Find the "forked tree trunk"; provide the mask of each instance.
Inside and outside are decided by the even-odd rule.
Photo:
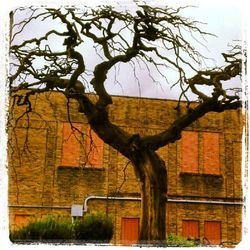
[[[134,162],[135,170],[140,179],[141,185],[141,207],[142,211],[141,216],[140,231],[139,242],[143,244],[150,244],[157,245],[162,244],[165,239],[166,235],[166,214],[167,176],[167,172],[165,164],[163,160],[153,151],[144,151],[137,155],[136,164]]]

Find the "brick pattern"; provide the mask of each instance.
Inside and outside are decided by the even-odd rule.
[[[34,112],[29,114],[29,123],[25,117],[18,120],[17,128],[9,130],[9,206],[10,222],[11,228],[15,223],[15,215],[22,214],[37,218],[50,215],[70,216],[70,208],[72,204],[82,204],[89,195],[110,196],[129,196],[140,197],[140,184],[135,175],[131,163],[114,149],[107,145],[103,145],[102,168],[85,167],[87,159],[85,149],[87,137],[81,138],[80,154],[77,166],[62,166],[63,136],[64,124],[68,122],[67,103],[66,99],[58,93],[52,92],[51,93],[34,96],[34,100],[41,105],[34,106]],[[198,133],[198,173],[182,173],[182,142],[180,141],[170,144],[158,150],[159,153],[164,160],[168,171],[168,192],[169,198],[180,199],[235,201],[242,199],[241,176],[241,144],[242,116],[241,111],[227,111],[223,113],[209,113],[189,126],[185,131]],[[174,109],[178,102],[153,99],[141,99],[122,97],[113,97],[113,104],[109,108],[111,120],[130,133],[138,131],[141,135],[158,133],[170,125],[180,114]],[[205,221],[216,221],[221,222],[221,241],[237,243],[241,241],[241,206],[200,204],[168,203],[166,216],[167,232],[182,235],[182,224],[184,220],[199,221],[199,229],[200,239],[204,239],[204,227]],[[93,200],[89,202],[88,212],[103,211],[111,214],[115,225],[115,234],[111,242],[118,245],[121,240],[121,218],[140,218],[140,202],[130,201]],[[204,148],[210,147],[208,142],[203,145],[203,133],[218,134],[219,146],[219,159],[220,175],[204,175]],[[70,119],[73,124],[80,124],[84,135],[88,129],[87,121],[83,114],[78,112],[78,105],[73,99],[70,103]],[[11,114],[15,119],[23,113],[21,109],[17,108]],[[185,108],[185,103],[182,103],[179,113]],[[27,129],[29,124],[29,137],[27,137]],[[191,147],[196,143],[196,139],[191,143]],[[72,148],[71,153],[77,154]]]
[[[10,187],[9,192],[9,200],[16,203],[25,204],[26,202],[31,200],[35,203],[41,204],[43,201],[43,196],[45,188],[43,184],[46,178],[44,174],[46,161],[46,140],[47,130],[42,128],[29,128],[29,130],[22,128],[16,128],[11,136],[13,144],[11,145],[16,149],[9,154],[10,160],[15,159],[12,166],[9,170]]]
[[[178,235],[182,235],[182,226],[183,220],[192,220],[199,221],[199,229],[200,241],[205,244],[206,243],[205,236],[205,221],[216,222],[221,222],[221,242],[226,246],[231,246],[236,244],[241,241],[241,206],[228,205],[200,204],[179,204],[169,203],[168,206],[167,218],[167,222],[168,226],[167,233],[173,233]]]
[[[242,185],[239,185],[239,182],[240,184],[242,180],[242,176],[241,171],[238,170],[241,169],[241,160],[242,156],[241,143],[239,142],[233,142],[233,167],[232,169],[228,169],[227,174],[229,180],[233,179],[232,182],[233,189],[231,195],[229,196],[238,197],[242,197]]]

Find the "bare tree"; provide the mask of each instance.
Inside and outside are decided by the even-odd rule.
[[[135,5],[131,11],[121,9],[121,7],[101,6],[95,9],[87,7],[83,9],[62,8],[58,9],[47,8],[43,9],[17,9],[10,15],[13,19],[10,51],[11,63],[9,80],[11,96],[15,99],[15,105],[23,105],[27,106],[26,112],[32,111],[32,106],[29,99],[31,95],[52,90],[59,90],[68,98],[76,99],[79,104],[79,111],[84,113],[91,127],[103,141],[117,150],[131,161],[139,181],[142,201],[140,240],[152,243],[157,243],[165,239],[165,223],[167,192],[167,169],[165,163],[155,151],[160,148],[181,138],[181,131],[208,112],[223,112],[224,110],[240,108],[242,104],[237,89],[226,89],[227,81],[242,74],[242,54],[240,46],[234,46],[231,51],[222,54],[225,60],[225,67],[199,70],[199,66],[204,58],[190,41],[190,38],[200,36],[193,41],[199,43],[203,36],[212,35],[201,30],[198,22],[179,16],[183,8],[174,9],[167,7],[153,7],[146,5]],[[112,103],[112,97],[106,90],[105,85],[109,72],[122,63],[130,64],[134,67],[143,63],[148,69],[149,75],[153,68],[164,81],[169,81],[168,77],[163,73],[165,69],[171,68],[177,72],[178,78],[173,84],[181,89],[180,99],[188,100],[186,110],[181,110],[177,119],[168,127],[158,134],[145,136],[138,134],[130,134],[110,121],[108,108]],[[31,38],[21,41],[17,39],[33,22],[41,24],[57,22],[58,24],[37,38]],[[95,63],[93,70],[89,70],[85,64],[89,60],[81,46],[91,42],[99,58]],[[97,97],[97,101],[92,101],[86,91],[91,86]],[[197,96],[197,102],[191,103],[188,99],[188,90]],[[203,85],[211,87],[210,93],[204,93],[199,89]],[[55,50],[51,41],[56,38],[59,45]],[[21,21],[14,19],[19,16],[23,17]],[[187,72],[192,72],[193,76],[189,77]],[[23,88],[28,91],[20,92]],[[179,104],[176,109],[180,109]]]

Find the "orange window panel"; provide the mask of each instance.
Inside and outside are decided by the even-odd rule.
[[[61,162],[62,166],[79,166],[80,164],[80,146],[81,134],[78,132],[81,131],[81,124],[77,123],[75,123],[71,124],[76,128],[72,128],[70,123],[64,123],[63,126],[63,134],[62,151],[62,155]],[[78,129],[79,131],[76,130]]]
[[[221,242],[221,222],[213,221],[205,221],[204,226],[204,239],[206,244],[217,245],[219,245]]]
[[[183,220],[182,225],[182,236],[189,239],[199,239],[200,235],[199,237],[199,221],[191,220]]]
[[[123,245],[130,245],[135,244],[138,242],[139,236],[139,218],[122,218],[121,225],[121,240]]]
[[[211,174],[220,174],[220,163],[219,156],[220,152],[219,147],[219,133],[203,132],[203,159],[204,169],[204,173]]]
[[[92,167],[101,168],[103,165],[103,147],[104,145],[103,140],[98,137],[98,136],[92,129],[88,128],[87,132],[86,143],[85,151],[86,155],[86,165]]]
[[[182,133],[181,146],[181,171],[184,172],[198,173],[198,132],[190,131],[183,131]]]
[[[30,217],[30,215],[24,214],[16,214],[14,218],[14,224],[18,227],[22,227],[28,224]]]

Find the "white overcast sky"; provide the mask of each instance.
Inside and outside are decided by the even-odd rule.
[[[242,7],[240,4],[235,3],[220,1],[208,1],[210,2],[201,4],[204,0],[196,1],[189,1],[185,0],[181,1],[176,1],[163,0],[159,1],[146,1],[147,4],[159,2],[162,5],[168,5],[172,7],[176,7],[190,5],[197,6],[192,8],[188,8],[181,12],[182,15],[201,22],[205,24],[199,26],[200,28],[205,31],[215,34],[218,37],[206,37],[207,41],[203,41],[207,48],[201,47],[200,45],[200,50],[206,57],[215,59],[215,61],[208,60],[207,63],[210,67],[218,66],[222,66],[224,62],[221,53],[226,51],[229,49],[228,44],[233,42],[233,40],[242,40],[242,34],[243,28],[242,15],[241,11]],[[124,65],[122,65],[119,70],[119,77],[118,75],[119,84],[114,84],[114,74],[111,72],[106,82],[106,88],[110,94],[132,96],[140,96],[154,98],[159,98],[178,99],[180,92],[179,88],[170,89],[173,76],[173,72],[166,72],[169,76],[170,84],[161,81],[161,79],[155,78],[160,81],[160,84],[154,84],[151,79],[147,74],[146,69],[137,71],[136,75],[140,82],[136,80],[133,69]],[[49,26],[45,27],[41,27],[41,23],[32,26],[19,37],[20,39],[33,36],[40,33]],[[116,1],[102,1],[79,1],[75,2],[80,8],[80,3],[98,4],[102,4],[106,2],[111,3]],[[86,57],[89,58],[89,63],[95,63],[94,58],[85,48]],[[53,3],[61,5],[64,4],[68,4],[72,1],[51,1],[49,6]],[[122,1],[120,0],[118,4],[122,5],[129,6],[130,0]],[[240,81],[236,79],[232,81],[232,86]],[[25,6],[29,6],[32,4],[27,1]],[[34,1],[41,4],[47,2],[41,1]],[[12,7],[22,6],[20,3]],[[54,43],[55,48],[58,44]]]

